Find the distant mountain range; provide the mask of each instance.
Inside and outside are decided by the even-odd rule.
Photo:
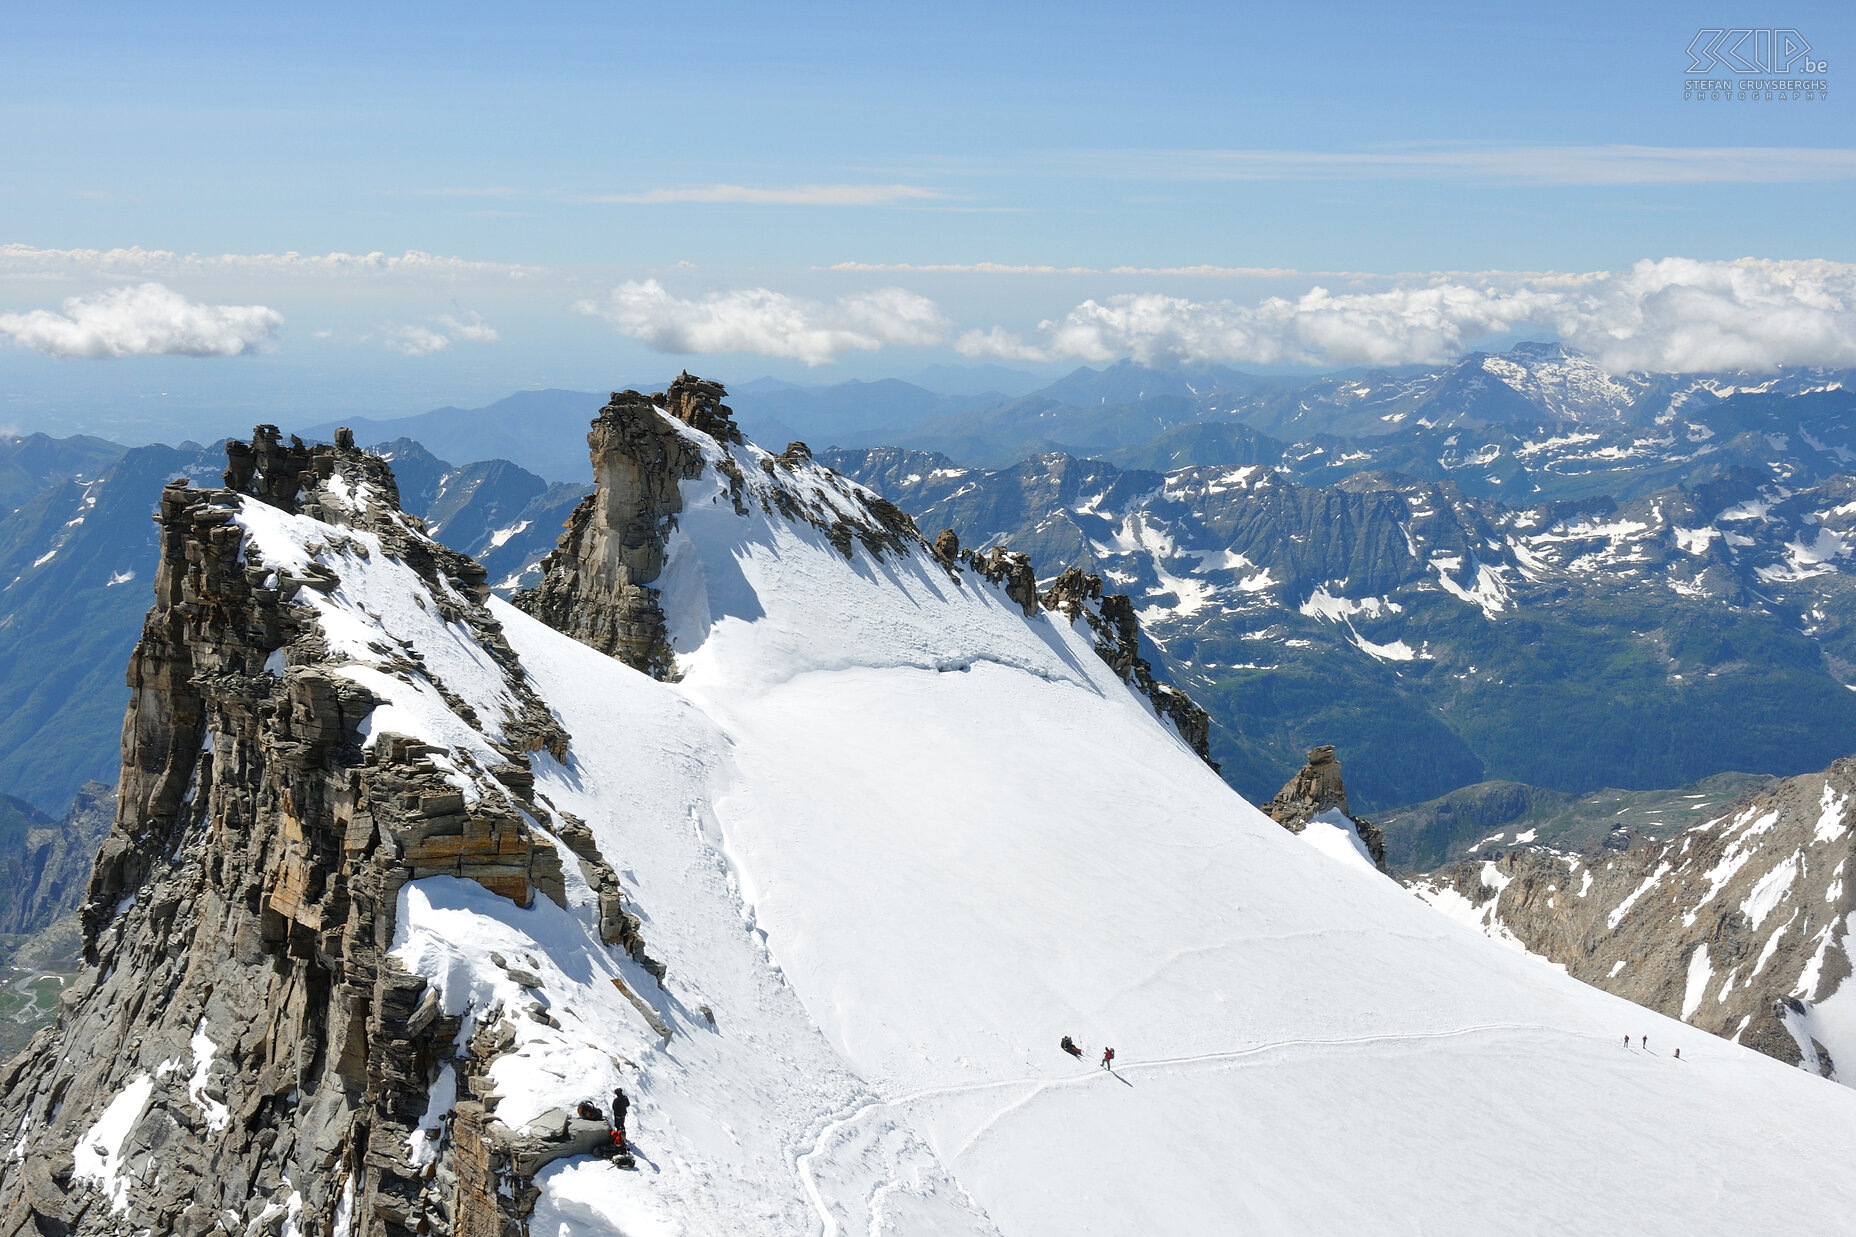
[[[1587,358],[1551,344],[1522,344],[1502,354],[1474,354],[1448,367],[1350,371],[1309,380],[1261,377],[1218,365],[1159,370],[1125,360],[1099,369],[1085,367],[1031,390],[1035,376],[999,367],[925,370],[915,383],[898,379],[805,386],[764,377],[733,388],[730,403],[748,436],[777,446],[798,439],[816,448],[889,445],[940,453],[965,466],[1006,467],[1030,455],[1057,451],[1145,467],[1221,463],[1248,450],[1320,470],[1337,457],[1366,451],[1382,466],[1436,479],[1449,475],[1472,493],[1492,493],[1558,470],[1604,473],[1664,446],[1705,454],[1723,445],[1695,438],[1689,419],[1737,396],[1785,397],[1845,390],[1848,373],[1792,370],[1778,375],[1608,375]],[[448,407],[397,419],[347,418],[362,443],[408,438],[451,460],[506,459],[549,481],[584,483],[591,479],[579,441],[605,393],[537,389],[472,409]],[[298,431],[308,440],[327,440],[335,421]]]
[[[752,436],[825,442],[899,426],[894,441],[954,445],[960,454],[877,445],[818,454],[912,512],[927,531],[953,526],[969,546],[1003,542],[1030,553],[1044,577],[1075,562],[1133,595],[1169,669],[1211,708],[1228,777],[1246,794],[1268,796],[1314,742],[1340,744],[1356,799],[1370,813],[1500,778],[1561,794],[1677,786],[1726,770],[1794,774],[1844,754],[1856,716],[1856,647],[1849,635],[1856,398],[1836,374],[1612,378],[1556,346],[1529,345],[1435,369],[1356,372],[1293,385],[1226,370],[1081,369],[1027,397],[947,396],[901,381],[805,388],[766,379],[729,398]],[[168,475],[217,475],[213,452],[34,437],[0,444],[0,476],[19,504],[0,526],[0,710],[0,787],[56,814],[86,777],[108,775],[124,690],[102,669],[125,656],[147,601],[136,575],[154,552],[146,512]],[[527,391],[487,407],[355,425],[393,461],[405,504],[449,544],[481,559],[505,593],[527,583],[585,489],[583,433],[603,395]],[[1079,439],[1087,446],[976,468],[974,458]]]

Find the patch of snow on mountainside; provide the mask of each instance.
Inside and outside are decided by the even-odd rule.
[[[1452,578],[1452,572],[1460,568],[1461,559],[1438,557],[1432,559],[1431,564],[1437,571],[1439,585],[1447,592],[1465,602],[1478,606],[1488,618],[1493,619],[1513,603],[1507,587],[1500,578],[1499,569],[1475,559],[1471,560],[1475,569],[1473,585],[1465,587]]]
[[[1328,584],[1318,585],[1310,596],[1298,609],[1304,616],[1321,618],[1330,621],[1340,621],[1356,615],[1377,618],[1384,614],[1402,612],[1403,606],[1386,598],[1372,597],[1356,600],[1330,593]],[[1334,587],[1344,587],[1343,583]]]
[[[119,1212],[126,1209],[131,1177],[146,1175],[153,1166],[145,1163],[139,1175],[130,1164],[125,1143],[153,1093],[155,1080],[144,1072],[133,1079],[102,1113],[87,1133],[80,1137],[73,1151],[75,1178],[92,1181],[110,1202],[112,1210]]]
[[[1848,832],[1849,826],[1845,820],[1849,801],[1847,796],[1838,796],[1830,786],[1826,785],[1822,793],[1821,812],[1815,826],[1814,841],[1821,843],[1834,842]]]
[[[1699,1009],[1712,975],[1707,944],[1704,942],[1697,946],[1691,957],[1680,1016],[1685,1022]]]
[[[1349,621],[1348,626],[1353,643],[1364,652],[1378,660],[1404,662],[1415,660],[1421,655],[1402,639],[1386,643],[1376,643],[1368,640],[1355,630]]]
[[[1352,821],[1345,813],[1336,808],[1319,813],[1309,819],[1299,837],[1319,852],[1348,865],[1373,872],[1377,870],[1370,853]]]

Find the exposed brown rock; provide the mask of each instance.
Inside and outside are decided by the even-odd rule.
[[[1423,897],[1460,894],[1482,915],[1486,932],[1505,933],[1581,980],[1784,1061],[1848,1081],[1851,1063],[1834,1061],[1812,1034],[1811,1005],[1837,991],[1851,973],[1847,928],[1856,906],[1856,884],[1848,880],[1856,845],[1856,757],[1837,761],[1827,771],[1784,779],[1705,819],[1636,829],[1638,840],[1622,852],[1602,844],[1580,853],[1527,844],[1452,863],[1406,882]]]
[[[518,594],[513,603],[545,623],[654,677],[673,680],[677,673],[654,583],[663,569],[666,539],[682,503],[679,483],[701,474],[703,454],[659,410],[657,400],[630,390],[613,394],[588,433],[597,489],[572,512],[559,546],[542,561],[543,580],[535,589]],[[717,384],[691,379],[680,388],[673,383],[679,420],[696,428],[733,430]]]
[[[1306,764],[1269,803],[1261,805],[1264,813],[1293,833],[1302,833],[1310,819],[1326,811],[1337,810],[1348,818],[1381,872],[1386,871],[1383,833],[1369,821],[1352,816],[1333,744],[1321,745],[1308,750]]]
[[[981,553],[969,553],[966,560],[971,569],[996,584],[1001,585],[1009,598],[1020,605],[1027,616],[1034,616],[1039,612],[1040,604],[1035,573],[1028,556],[999,545]]]
[[[667,412],[681,422],[724,443],[741,443],[742,435],[732,420],[732,411],[720,402],[727,394],[722,384],[693,377],[685,371],[669,385],[660,402]],[[805,458],[811,458],[801,442],[795,445],[805,452]]]

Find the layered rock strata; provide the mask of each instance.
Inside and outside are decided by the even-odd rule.
[[[564,853],[610,874],[611,866],[550,834],[572,831],[532,798],[531,752],[566,757],[569,738],[532,690],[488,610],[482,568],[425,537],[417,520],[400,512],[391,470],[340,434],[336,446],[309,448],[262,425],[250,443],[230,443],[224,489],[169,485],[160,498],[156,598],[133,656],[116,815],[81,908],[86,964],[57,1018],[0,1077],[0,1122],[12,1149],[0,1163],[0,1231],[14,1234],[271,1232],[381,1234],[514,1231],[520,1214],[503,1205],[526,1185],[508,1155],[488,1196],[462,1186],[448,1121],[432,1128],[430,1086],[442,1067],[470,1068],[461,1015],[443,1011],[435,990],[391,956],[401,887],[425,876],[456,876],[526,906],[539,895],[565,905]],[[394,597],[481,653],[491,684],[451,682],[409,642],[354,644],[333,602],[366,608],[363,575],[392,568]],[[418,692],[485,737],[485,748],[439,747],[374,725],[382,693]],[[643,956],[637,921],[612,890],[601,899],[602,935]],[[495,1147],[520,1141],[485,1113],[481,1138]],[[493,1034],[505,1011],[475,1011],[476,1026]]]
[[[1791,778],[1748,795],[1729,810],[1692,823],[1675,821],[1619,852],[1602,845],[1580,853],[1527,844],[1453,863],[1407,882],[1419,896],[1490,935],[1545,958],[1588,983],[1819,1074],[1856,1085],[1856,1065],[1831,1052],[1815,1009],[1833,996],[1846,1001],[1851,965],[1848,936],[1856,906],[1849,868],[1856,845],[1856,759],[1844,759],[1823,772]]]
[[[1337,812],[1347,819],[1381,872],[1386,872],[1384,835],[1372,822],[1352,815],[1334,745],[1321,745],[1308,750],[1305,765],[1271,801],[1261,806],[1263,812],[1292,833],[1302,833],[1312,819],[1324,813]]]

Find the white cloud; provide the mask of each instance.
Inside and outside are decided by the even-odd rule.
[[[448,336],[419,325],[395,325],[384,328],[387,347],[408,356],[419,357],[430,355],[450,349],[452,341]]]
[[[600,195],[585,199],[592,202],[622,204],[741,204],[851,206],[882,206],[914,201],[939,199],[945,195],[936,190],[903,184],[816,184],[793,186],[749,186],[719,184],[708,186],[654,189],[632,194]]]
[[[1075,266],[1062,267],[1043,264],[1012,264],[992,262],[920,264],[908,263],[871,263],[845,260],[831,265],[826,269],[843,272],[952,273],[1034,275],[1099,275],[1184,276],[1223,279],[1277,278],[1302,274],[1338,274],[1352,276],[1354,272],[1303,272],[1288,268],[1232,267],[1202,264],[1186,266],[1158,267],[1116,266],[1104,271],[1098,268]]]
[[[955,346],[966,356],[1027,360],[1069,357],[1100,363],[1128,355],[1145,364],[1216,361],[1258,364],[1392,364],[1445,361],[1462,353],[1466,340],[1502,331],[1530,314],[1531,297],[1448,284],[1337,295],[1320,286],[1295,299],[1271,297],[1251,306],[1225,300],[1206,302],[1159,294],[1126,294],[1081,303],[1060,320],[1041,323],[1042,344],[1030,344],[998,328],[964,334]]]
[[[1783,366],[1856,366],[1856,266],[1822,260],[1705,262],[1683,259],[1637,262],[1629,270],[1557,295],[1552,319],[1563,340],[1592,354],[1612,372],[1651,371],[1769,370]]]
[[[966,356],[1027,360],[1069,357],[1097,363],[1128,356],[1144,363],[1203,362],[1316,365],[1438,363],[1457,357],[1478,339],[1524,329],[1550,335],[1590,354],[1611,371],[1695,372],[1856,365],[1856,266],[1826,261],[1698,260],[1641,261],[1622,273],[1444,276],[1383,290],[1336,293],[1318,285],[1297,298],[1272,297],[1250,304],[1150,294],[1126,294],[1085,301],[1059,319],[1041,323],[1034,343],[999,328],[963,333],[954,346]]]
[[[871,263],[848,261],[833,264],[827,269],[844,272],[958,273],[1005,274],[1080,274],[1093,275],[1102,273],[1099,269],[1086,267],[1060,267],[1045,265],[1004,264],[985,261],[974,263],[924,264],[902,263]]]
[[[1015,361],[1044,361],[1051,358],[1046,350],[1027,343],[1020,337],[998,326],[994,326],[985,331],[970,330],[959,336],[954,345],[957,352],[966,357],[997,359]]]
[[[674,297],[656,280],[624,282],[602,302],[582,301],[575,306],[581,312],[602,317],[621,332],[660,352],[702,354],[744,352],[800,360],[809,365],[823,364],[851,351],[872,351],[888,346],[919,347],[944,343],[951,327],[932,300],[897,287],[847,295],[829,304],[789,296],[763,288],[723,291],[692,300]]]
[[[498,332],[487,324],[480,313],[465,310],[461,315],[443,315],[436,320],[448,330],[453,338],[476,343],[496,343],[500,339]]]
[[[390,324],[382,328],[387,347],[408,356],[423,357],[448,350],[454,342],[495,343],[500,339],[498,332],[475,311],[461,311],[460,315],[441,315],[434,319],[443,331],[419,324]]]
[[[139,355],[237,356],[267,341],[282,324],[282,316],[266,306],[207,305],[190,301],[160,283],[146,283],[64,300],[61,313],[45,310],[0,315],[0,336],[44,354],[64,358],[100,358]]]
[[[413,250],[395,256],[376,251],[361,255],[336,251],[321,255],[295,253],[199,255],[135,247],[108,249],[47,249],[16,243],[0,244],[0,278],[67,278],[145,276],[166,277],[233,275],[390,278],[395,277],[443,278],[490,277],[524,278],[540,274],[543,268],[509,264],[471,261]]]

